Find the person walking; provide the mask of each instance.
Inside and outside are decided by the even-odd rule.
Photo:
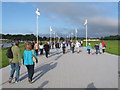
[[[99,44],[97,42],[94,46],[95,50],[96,50],[96,54],[98,54],[99,50]]]
[[[38,51],[39,47],[37,43],[35,43],[34,47],[36,54],[37,55],[38,55]]]
[[[102,51],[104,54],[106,46],[106,45],[101,39],[100,43],[102,44]]]
[[[80,44],[77,40],[76,43],[76,50],[78,54],[80,51]]]
[[[13,58],[9,59],[9,60],[11,67],[10,76],[8,82],[11,83],[12,83],[13,77],[16,70],[16,72],[15,83],[19,82],[20,68],[21,63],[21,59],[22,59],[20,50],[19,45],[19,41],[15,41],[15,45],[14,46],[13,45],[11,49],[13,56]]]
[[[65,54],[66,46],[65,42],[63,40],[62,46],[63,54]]]
[[[46,58],[48,58],[48,55],[50,50],[50,46],[47,41],[45,45],[44,44],[45,55],[46,53]]]
[[[72,41],[71,46],[72,53],[74,53],[74,51],[75,45]]]
[[[90,54],[92,48],[90,42],[87,47],[88,54]]]
[[[103,49],[102,43],[100,43],[99,46],[99,53],[102,54],[103,52],[102,48]]]
[[[60,47],[59,42],[56,42],[55,46],[56,48],[56,54],[60,53],[59,52]]]
[[[43,49],[44,47],[41,41],[39,47],[40,51],[40,55],[43,55]]]
[[[33,57],[35,57],[35,58],[38,62],[37,58],[36,53],[32,48],[32,44],[31,43],[27,43],[25,48],[27,49],[25,51],[24,49],[23,58],[23,65],[25,65],[27,69],[28,73],[28,81],[31,85],[32,83],[33,76],[34,74],[34,70],[35,62],[33,61]]]
[[[83,41],[82,40],[80,41],[81,47],[83,47]]]

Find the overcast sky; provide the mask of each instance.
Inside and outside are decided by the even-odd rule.
[[[39,17],[39,34],[41,35],[45,35],[49,34],[49,28],[51,24],[53,30],[54,31],[60,36],[67,36],[71,33],[75,33],[75,30],[77,27],[78,31],[78,36],[83,37],[85,37],[85,26],[83,25],[86,18],[88,21],[88,37],[98,37],[105,36],[114,35],[118,34],[118,3],[116,2],[3,2],[2,5],[2,33],[9,34],[26,34],[30,33],[36,34],[36,12],[35,14],[36,8],[39,8],[40,10],[41,15]]]

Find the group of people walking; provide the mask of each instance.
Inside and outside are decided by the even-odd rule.
[[[19,82],[20,70],[20,66],[24,65],[25,66],[26,66],[28,73],[28,79],[29,83],[32,83],[32,79],[34,74],[34,69],[35,63],[39,62],[38,61],[36,53],[37,51],[35,53],[33,46],[32,48],[32,43],[29,42],[25,44],[25,49],[23,53],[23,55],[21,55],[21,52],[19,47],[19,43],[20,42],[16,41],[14,46],[11,47],[11,52],[12,50],[13,57],[9,59],[10,65],[11,65],[11,69],[10,76],[8,82],[11,83],[12,83],[13,77],[16,70],[16,72],[15,83]],[[36,62],[33,60],[33,56],[35,58]]]
[[[41,41],[39,45],[37,43],[29,42],[25,43],[25,49],[22,56],[19,46],[19,41],[16,41],[14,45],[11,48],[11,52],[9,51],[10,54],[12,54],[12,57],[9,57],[9,61],[11,66],[10,76],[8,82],[11,83],[12,83],[13,77],[16,70],[15,83],[19,82],[20,70],[20,66],[24,65],[24,67],[25,65],[28,72],[28,82],[31,83],[32,83],[33,79],[34,71],[35,64],[39,62],[37,56],[38,54],[43,55],[44,50],[45,52],[46,59],[50,53],[51,46],[49,42],[46,42],[43,46],[43,44]],[[59,54],[60,53],[60,49],[61,49],[63,54],[67,53],[69,49],[72,53],[74,53],[76,49],[77,54],[78,53],[80,52],[80,48],[83,44],[84,43],[80,41],[76,41],[76,43],[71,41],[63,41],[61,42],[56,42],[54,45],[54,46],[56,49],[56,54]],[[105,52],[105,48],[106,46],[104,42],[100,41],[100,44],[96,43],[94,46],[95,50],[96,50],[96,54],[100,53],[104,53]],[[89,45],[87,47],[88,54],[92,53],[92,48],[90,42]],[[53,46],[52,47],[53,49]]]
[[[96,54],[100,53],[100,54],[104,53],[106,48],[106,44],[102,41],[100,41],[99,45],[97,42],[94,46],[94,49],[92,47],[90,43],[88,44],[87,48],[88,54],[92,54],[96,53]],[[94,50],[95,49],[95,52]]]

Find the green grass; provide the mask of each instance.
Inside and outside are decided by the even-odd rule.
[[[103,41],[106,45],[107,46],[105,51],[108,53],[116,55],[119,55],[120,57],[120,52],[119,54],[120,50],[118,48],[118,43],[120,43],[120,41]],[[96,43],[101,43],[98,41],[88,41],[88,43],[91,43],[92,49]],[[84,47],[86,43],[84,41]]]
[[[0,63],[3,63],[1,64],[0,64],[0,68],[4,67],[8,65],[9,65],[9,60],[6,55],[6,52],[8,48],[4,48],[0,50],[0,55],[3,57],[0,59]],[[23,52],[25,48],[24,49],[24,44],[20,44],[21,55],[22,54],[23,56]]]

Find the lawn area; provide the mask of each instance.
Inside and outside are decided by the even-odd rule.
[[[0,60],[0,64],[1,62],[0,67],[0,68],[4,67],[8,65],[9,65],[9,60],[6,55],[6,52],[8,48],[2,48],[4,49],[0,49],[0,54],[2,57]],[[22,54],[23,54],[24,48],[24,44],[20,44],[19,46]]]
[[[118,48],[118,43],[120,43],[120,41],[103,41],[106,45],[107,46],[105,51],[108,53],[116,55],[119,55],[120,57],[120,52],[119,54],[120,50]],[[88,43],[91,43],[92,49],[96,43],[99,43],[99,41],[88,41]],[[84,47],[86,43],[84,41]]]

